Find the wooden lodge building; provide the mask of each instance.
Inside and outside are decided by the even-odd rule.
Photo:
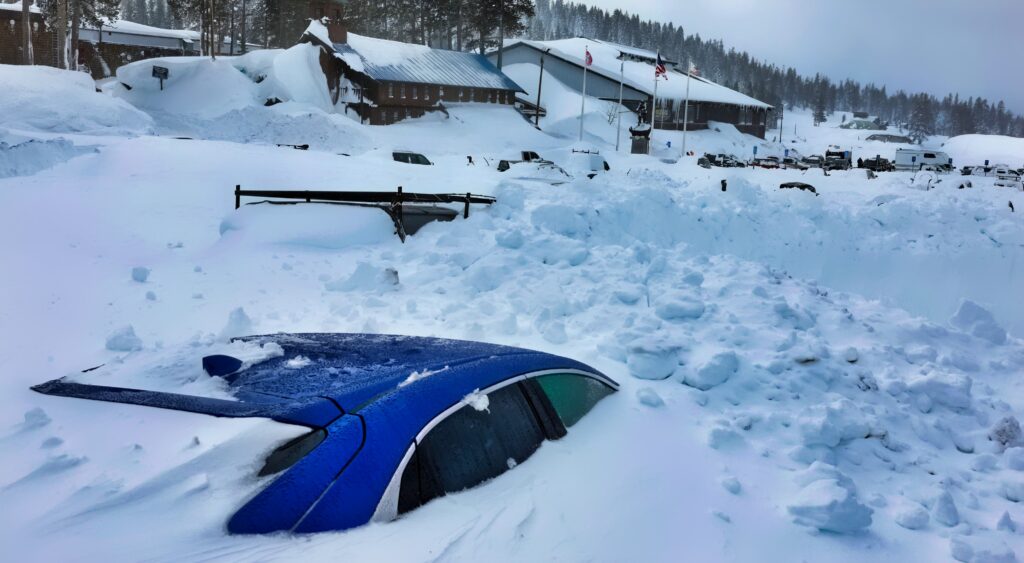
[[[552,77],[576,92],[582,92],[584,60],[586,49],[591,53],[592,63],[587,69],[587,96],[618,102],[621,84],[623,104],[635,112],[643,104],[650,109],[655,97],[655,66],[657,53],[613,43],[581,38],[548,41],[515,40],[504,47],[502,71],[518,83],[532,91],[520,103],[536,105],[536,92],[542,55],[544,59],[545,80]],[[675,68],[675,62],[662,58],[668,69],[667,77],[658,80],[656,109],[648,119],[656,129],[683,130],[684,115],[688,130],[707,129],[709,121],[732,124],[741,131],[761,138],[765,137],[768,114],[772,106],[694,74],[690,76],[688,110],[683,106],[687,96],[687,74]],[[497,60],[497,52],[488,55],[493,62]]]
[[[313,22],[300,41],[318,45],[322,48],[320,60],[335,104],[342,102],[366,124],[385,125],[439,111],[446,112],[446,104],[476,102],[514,106],[516,95],[525,91],[501,72],[483,55],[373,38],[348,33],[343,22],[329,16],[323,25]],[[313,4],[313,14],[332,14],[336,4],[326,2]]]

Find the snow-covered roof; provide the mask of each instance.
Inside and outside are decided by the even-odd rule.
[[[22,9],[22,2],[15,2],[13,3],[0,3],[0,9],[20,12]],[[38,13],[42,13],[37,3],[35,3],[30,6],[30,12],[38,14]]]
[[[587,40],[609,46],[619,50],[621,54],[636,58],[646,59],[653,62],[657,60],[658,52],[602,40]],[[667,64],[676,64],[678,61],[671,60],[662,55],[663,62]]]
[[[542,51],[551,49],[548,54],[582,67],[585,50],[589,49],[593,62],[588,71],[597,73],[617,82],[620,78],[620,63],[622,63],[623,84],[651,95],[654,90],[654,64],[619,58],[625,53],[631,56],[648,56],[653,52],[630,48],[629,52],[623,51],[622,46],[610,43],[582,38],[573,38],[560,40],[542,41],[519,40],[506,45],[504,49],[510,49],[521,43]],[[716,103],[771,109],[770,105],[702,77],[692,76],[689,89],[689,101]],[[687,94],[686,73],[670,69],[667,80],[661,79],[658,84],[658,99],[683,100]]]
[[[176,30],[160,28],[146,25],[126,20],[116,20],[109,23],[104,23],[99,30],[105,32],[122,33],[136,35],[142,35],[158,37],[166,37],[184,40],[190,42],[199,38],[199,32],[188,30]],[[83,29],[96,29],[91,27],[83,27]]]
[[[404,82],[510,90],[523,92],[522,88],[496,68],[484,55],[432,48],[425,46],[367,37],[349,33],[347,44],[333,44],[339,57],[355,70],[363,73],[375,80]]]

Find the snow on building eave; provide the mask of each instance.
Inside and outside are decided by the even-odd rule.
[[[771,105],[705,78],[694,75],[693,79],[698,80],[706,87],[712,89],[720,89],[725,92],[725,96],[706,95],[699,92],[691,92],[690,102],[716,103],[744,107],[750,107],[768,110],[775,109]],[[642,65],[649,68],[651,80],[645,84],[628,76],[620,77],[619,73],[606,68],[601,68],[597,61],[587,69],[587,73],[593,73],[615,82],[621,81],[624,85],[649,96],[653,96],[654,65],[638,61],[626,60],[627,65]],[[505,45],[503,49],[507,50],[521,44],[556,57],[565,62],[583,69],[583,59],[569,54],[550,42],[519,39]],[[683,99],[682,95],[671,95],[660,89],[659,98],[667,97],[679,100]],[[595,41],[593,42],[615,50],[620,46],[613,43]],[[673,69],[674,76],[682,78],[686,76],[685,72]],[[554,40],[559,41],[578,40],[591,43],[590,39],[577,37],[566,40]],[[665,82],[659,83],[664,86]]]
[[[332,44],[335,55],[353,70],[362,73],[369,79],[380,82],[387,81],[437,85],[441,86],[496,89],[525,93],[524,89],[499,70],[484,56],[473,53],[432,48],[428,46],[381,39],[349,33],[347,43]]]
[[[13,3],[0,3],[0,8],[5,10],[21,12],[23,8],[22,2],[15,2]],[[31,13],[40,14],[41,10],[37,4],[32,4],[29,9]]]

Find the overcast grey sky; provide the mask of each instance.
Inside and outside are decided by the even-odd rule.
[[[866,83],[885,84],[890,90],[925,91],[941,97],[950,92],[959,92],[961,96],[983,96],[994,102],[1002,98],[1010,109],[1024,115],[1024,0],[742,0],[576,0],[607,9],[619,8],[649,19],[682,25],[687,34],[697,33],[703,38],[721,38],[727,47],[749,51],[754,57],[783,66],[792,66],[805,76],[818,72],[835,79],[851,78]]]

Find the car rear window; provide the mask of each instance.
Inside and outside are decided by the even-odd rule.
[[[597,404],[600,400],[614,392],[611,387],[593,378],[572,374],[554,374],[534,378],[544,391],[566,428],[573,426]]]
[[[269,456],[258,474],[260,476],[270,475],[284,470],[293,465],[317,447],[327,437],[327,432],[323,429],[316,429],[306,434],[298,437],[275,449]]]

